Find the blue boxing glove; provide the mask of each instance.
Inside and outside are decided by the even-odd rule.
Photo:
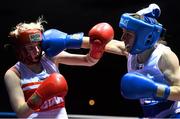
[[[164,84],[161,84],[157,83],[141,74],[136,72],[131,72],[124,75],[121,80],[121,92],[124,97],[130,99],[150,98],[155,98],[153,99],[158,100],[167,99],[170,93],[170,87]]]
[[[161,15],[161,11],[160,7],[156,4],[152,3],[154,4],[150,4],[147,8],[142,9],[137,12],[136,13],[140,15],[142,15],[153,18],[157,18]]]
[[[46,31],[45,31],[43,35],[42,46],[43,51],[45,51],[46,55],[50,57],[52,57],[56,55],[65,49],[72,49],[81,48],[82,41],[84,34],[82,33],[80,33],[69,35],[66,33],[60,31],[56,29],[50,29]]]

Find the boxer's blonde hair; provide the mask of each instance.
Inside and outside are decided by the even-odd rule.
[[[47,23],[44,19],[43,21],[43,17],[39,17],[36,22],[29,22],[31,23],[22,22],[18,24],[14,27],[12,31],[10,31],[9,36],[9,37],[13,37],[17,38],[20,33],[25,31],[28,30],[33,29],[37,29],[43,32],[44,31],[44,27],[43,27],[42,23]]]

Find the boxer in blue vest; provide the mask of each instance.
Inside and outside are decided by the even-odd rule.
[[[161,12],[160,7],[156,4],[152,3],[146,8],[142,9],[135,13],[125,13],[121,15],[120,19],[119,26],[123,31],[121,41],[113,40],[107,44],[106,51],[112,53],[120,55],[125,55],[127,58],[127,63],[128,73],[121,77],[120,84],[120,90],[123,97],[127,99],[135,100],[139,99],[144,113],[144,117],[153,118],[180,118],[180,75],[179,60],[175,53],[166,45],[164,39],[166,30],[162,27],[164,26],[157,21],[160,16]]]

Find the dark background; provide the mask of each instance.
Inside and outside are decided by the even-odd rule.
[[[115,31],[115,39],[120,39],[122,32],[118,25],[120,15],[125,12],[135,12],[140,9],[147,6],[151,3],[157,3],[161,8],[162,12],[161,16],[158,20],[162,23],[167,30],[167,40],[168,44],[178,57],[180,56],[179,42],[178,35],[180,28],[179,20],[180,8],[176,0],[13,0],[7,0],[0,4],[0,35],[1,39],[0,44],[0,57],[1,61],[0,66],[0,111],[3,112],[12,111],[4,84],[3,80],[3,76],[6,70],[16,62],[16,59],[11,49],[4,49],[4,44],[8,43],[8,33],[17,23],[22,22],[36,21],[39,16],[44,16],[44,19],[49,23],[45,25],[45,29],[56,28],[70,34],[82,31],[86,35],[91,27],[100,22],[107,22],[111,24]],[[60,65],[60,71],[67,79],[69,87],[69,91],[66,100],[66,105],[68,114],[108,115],[113,116],[143,116],[138,101],[134,100],[127,100],[122,97],[119,90],[120,86],[119,84],[121,76],[126,72],[126,57],[105,53],[102,59],[94,67],[77,67],[62,65]],[[70,52],[79,53],[86,53],[88,50],[69,50]],[[95,100],[95,105],[91,107],[88,103],[90,99]]]

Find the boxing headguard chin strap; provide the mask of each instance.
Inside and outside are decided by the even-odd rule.
[[[17,51],[17,56],[18,60],[19,60],[24,63],[27,64],[31,64],[36,63],[40,61],[42,51],[41,48],[39,49],[40,51],[38,56],[32,56],[32,54],[29,54],[27,49],[25,48],[29,46],[34,47],[39,47],[40,44],[41,46],[42,38],[42,34],[40,30],[38,29],[28,29],[30,30],[26,30],[18,33],[20,34],[15,38],[13,39],[15,46],[15,47]],[[33,57],[36,57],[36,59],[34,62]]]
[[[131,50],[130,49],[130,54],[137,54],[142,52],[154,46],[154,44],[158,41],[163,30],[163,29],[162,25],[157,22],[156,19],[144,16],[143,19],[139,19],[132,16],[133,14],[128,13],[124,13],[121,17],[119,24],[119,27],[123,28],[127,30],[132,31],[135,33],[135,40]]]

